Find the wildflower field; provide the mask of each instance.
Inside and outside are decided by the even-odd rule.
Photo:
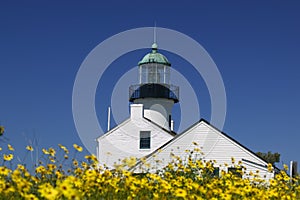
[[[78,161],[75,156],[71,158],[69,151],[65,146],[60,145],[56,148],[42,149],[42,157],[31,172],[21,163],[13,164],[14,158],[14,148],[9,144],[5,150],[1,149],[2,163],[0,167],[0,199],[113,199],[224,199],[300,199],[300,178],[296,177],[292,179],[283,171],[279,172],[273,180],[265,181],[253,173],[253,178],[249,179],[243,179],[236,175],[222,171],[220,176],[213,176],[213,162],[204,162],[200,160],[195,160],[189,159],[188,162],[182,162],[179,158],[163,169],[154,173],[133,174],[132,172],[126,170],[126,164],[132,165],[135,159],[128,159],[124,161],[124,166],[120,166],[114,170],[109,170],[104,167],[99,166],[94,155],[86,155],[84,160]],[[83,149],[74,143],[72,150],[79,154]],[[25,150],[30,154],[34,151],[33,146],[27,146]],[[243,170],[242,162],[238,164],[243,174]]]

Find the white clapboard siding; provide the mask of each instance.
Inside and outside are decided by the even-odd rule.
[[[113,168],[115,164],[120,164],[122,160],[126,158],[133,157],[140,158],[147,155],[151,153],[164,144],[172,139],[174,136],[165,130],[156,125],[150,121],[143,118],[133,119],[135,118],[130,118],[118,126],[111,130],[107,133],[97,139],[98,145],[98,159],[101,165],[105,165],[110,168]],[[140,131],[150,131],[151,137],[151,149],[140,149]]]
[[[184,160],[188,155],[187,151],[193,151],[193,155],[197,158],[205,160],[205,161],[214,160],[216,167],[223,166],[219,168],[226,171],[225,163],[229,167],[235,167],[232,163],[232,158],[234,158],[236,165],[240,160],[246,168],[245,174],[249,174],[251,170],[254,174],[258,170],[261,177],[269,179],[274,175],[268,172],[266,168],[267,163],[261,159],[248,149],[215,128],[205,121],[201,120],[189,129],[176,137],[166,145],[162,146],[160,150],[155,152],[147,158],[146,162],[151,165],[152,171],[162,168],[168,164],[172,159],[171,153],[181,157]],[[148,168],[141,163],[134,169],[137,173],[143,171]],[[199,148],[202,152],[201,154],[195,152],[195,148]],[[194,141],[197,145],[193,144]]]

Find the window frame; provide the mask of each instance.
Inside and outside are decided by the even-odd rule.
[[[151,149],[151,131],[140,131],[140,135],[139,139],[140,137],[139,144],[139,149],[144,150]]]
[[[242,168],[236,167],[228,167],[227,170],[228,173],[230,173],[235,176],[242,178]]]

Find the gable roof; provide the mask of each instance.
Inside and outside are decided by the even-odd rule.
[[[168,130],[158,124],[151,120],[145,117],[142,117],[145,119],[156,126],[160,128],[166,132],[168,132],[170,135],[175,136],[177,135],[177,133],[171,130]]]
[[[97,140],[108,135],[113,132],[117,129],[123,126],[130,121],[130,118],[129,118],[125,120],[118,125],[117,125],[108,131],[106,132],[102,135],[96,138],[96,140]]]
[[[125,120],[118,125],[117,125],[102,135],[96,138],[96,140],[101,139],[99,138],[105,137],[126,124],[130,121],[131,121],[131,118],[129,118]],[[160,129],[174,137],[175,136],[177,135],[176,132],[168,130],[161,126],[149,119],[145,117],[141,118],[143,119]]]
[[[214,129],[220,134],[226,138],[232,141],[247,151],[251,154],[267,164],[269,163],[264,159],[259,156],[254,152],[245,146],[240,143],[236,140],[214,126],[212,125],[206,120],[202,118],[200,120],[192,125],[181,133],[176,135],[175,137],[157,149],[150,154],[146,156],[147,159],[151,157],[162,149],[166,147],[172,143],[179,138],[184,136],[187,133],[193,128],[202,122],[208,125]],[[136,165],[131,168],[133,171],[140,163],[141,165],[141,161],[138,161]],[[263,167],[267,167],[267,165],[262,165],[257,163],[253,163],[253,164],[257,164]],[[275,166],[273,166],[276,172],[280,170]],[[243,160],[247,162],[249,160]]]

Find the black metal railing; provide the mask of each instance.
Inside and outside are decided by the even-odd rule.
[[[176,104],[179,100],[179,87],[177,86],[166,84],[149,83],[147,84],[143,84],[131,85],[129,89],[129,101],[132,102],[136,99],[143,98],[165,98],[174,100],[174,101]]]

